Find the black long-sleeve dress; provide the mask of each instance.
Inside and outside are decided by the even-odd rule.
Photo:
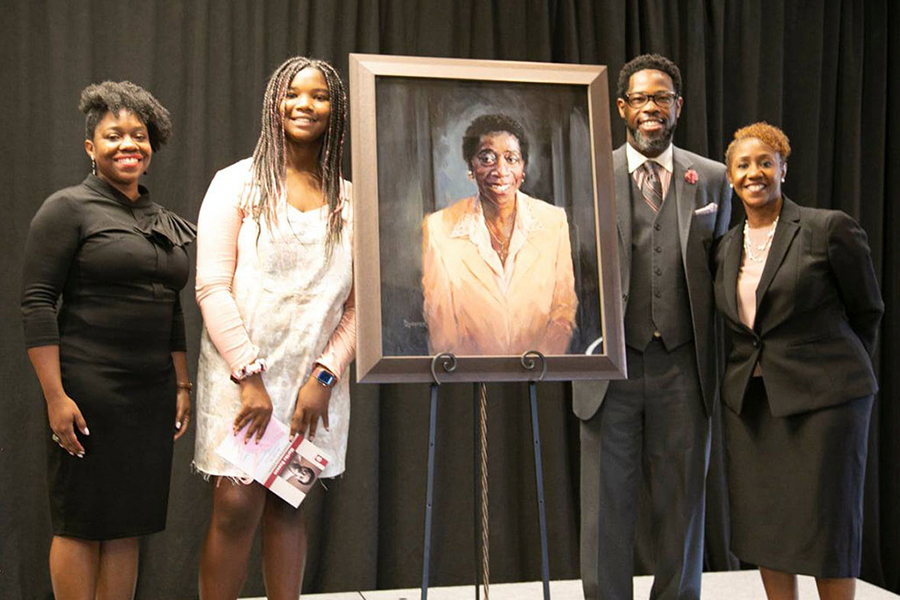
[[[89,429],[89,435],[77,434],[86,451],[83,458],[72,457],[47,438],[51,515],[55,534],[95,540],[137,536],[162,530],[165,526],[172,457],[175,415],[176,381],[171,352],[185,350],[184,320],[178,296],[189,276],[189,261],[185,246],[195,238],[194,226],[151,201],[146,188],[134,202],[103,180],[90,174],[81,184],[56,192],[45,201],[32,221],[26,246],[22,308],[27,348],[58,344],[63,389],[78,404]]]

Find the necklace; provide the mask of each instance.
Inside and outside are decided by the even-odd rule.
[[[499,247],[496,251],[501,261],[501,263],[505,263],[508,253],[509,239],[505,242],[501,241],[497,235],[493,231],[493,229],[489,224],[487,228],[492,239],[496,242]]]
[[[750,240],[748,220],[746,219],[743,227],[744,249],[749,259],[754,262],[760,263],[765,260],[768,251],[771,247],[774,237],[775,230],[779,219],[780,214],[774,220],[762,243],[757,244],[756,249],[761,253],[757,255],[753,255],[753,245]]]
[[[499,247],[496,251],[502,263],[504,263],[508,255],[510,241],[512,233],[508,236],[505,242],[494,232],[494,228],[489,220],[485,218],[485,224],[491,238],[496,242]],[[512,219],[514,224],[516,216],[516,213],[513,213]]]

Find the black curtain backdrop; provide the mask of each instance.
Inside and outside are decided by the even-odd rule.
[[[156,154],[146,182],[157,200],[193,220],[213,172],[251,153],[258,133],[260,104],[267,76],[287,55],[304,54],[331,60],[346,77],[349,52],[608,64],[613,87],[621,64],[640,52],[661,52],[683,68],[685,104],[675,143],[718,159],[735,128],[761,118],[785,128],[794,145],[785,192],[803,205],[842,209],[859,219],[868,233],[887,308],[878,358],[882,388],[875,405],[866,488],[863,578],[898,593],[900,586],[900,380],[896,370],[900,348],[897,223],[900,152],[900,9],[889,0],[853,1],[596,0],[312,1],[193,0],[89,1],[6,0],[0,41],[1,188],[4,192],[0,271],[1,382],[0,458],[0,598],[49,598],[47,559],[50,535],[45,476],[47,425],[43,401],[23,347],[18,303],[24,242],[31,217],[49,193],[82,180],[89,166],[82,148],[83,121],[76,108],[80,90],[91,81],[130,79],[150,89],[172,112],[176,130],[172,142]],[[427,386],[355,386],[347,473],[307,500],[311,534],[305,592],[417,587],[421,573],[428,415]],[[540,563],[526,389],[522,384],[489,386],[491,572],[493,582],[540,579]],[[441,388],[432,585],[474,582],[472,385]],[[144,539],[137,596],[142,599],[196,597],[198,554],[210,513],[211,486],[190,471],[193,433],[177,444],[167,531]],[[567,385],[547,384],[539,388],[553,579],[578,578],[578,430]],[[739,567],[727,550],[727,517],[719,439],[716,435],[709,481],[706,560],[709,571]],[[184,294],[192,366],[196,363],[200,317],[191,295],[192,280]],[[644,521],[636,557],[639,572],[648,569],[649,532]],[[264,593],[256,552],[244,596]],[[624,129],[612,106],[613,147],[624,141]]]

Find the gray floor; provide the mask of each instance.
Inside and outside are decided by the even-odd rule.
[[[705,573],[703,577],[702,600],[767,600],[757,571],[739,571],[737,572]],[[303,600],[419,600],[420,589],[406,589],[305,595]],[[490,600],[543,600],[541,582],[490,585]],[[454,587],[430,588],[428,592],[428,600],[475,600],[475,586]],[[580,580],[551,582],[551,600],[584,600]],[[856,600],[897,600],[900,596],[859,580],[857,587]],[[801,577],[799,583],[799,600],[818,600],[814,580],[808,577]],[[653,579],[648,576],[634,578],[635,600],[647,600]],[[250,600],[264,600],[259,598]]]

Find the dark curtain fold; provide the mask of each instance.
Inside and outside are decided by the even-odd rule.
[[[896,242],[900,154],[900,9],[887,0],[770,1],[554,0],[433,1],[393,0],[84,1],[13,0],[5,3],[0,78],[2,185],[6,215],[2,222],[0,374],[5,385],[0,436],[0,598],[48,598],[50,593],[47,559],[50,535],[45,476],[46,413],[23,347],[18,302],[24,242],[31,217],[47,194],[81,180],[89,165],[82,149],[83,121],[76,108],[80,89],[92,81],[130,79],[150,89],[172,112],[176,129],[173,141],[156,155],[146,183],[158,201],[193,220],[213,172],[251,153],[259,131],[259,108],[267,76],[287,55],[306,54],[331,60],[346,76],[349,52],[606,64],[613,88],[622,63],[640,52],[665,53],[683,68],[685,104],[675,143],[719,159],[734,129],[762,119],[781,126],[793,142],[786,191],[803,205],[842,209],[858,219],[867,231],[887,308],[878,357],[881,385],[872,425],[866,486],[863,578],[900,593],[900,382],[895,368],[900,350],[900,248]],[[421,581],[429,389],[422,385],[354,386],[348,473],[310,496],[305,507],[310,524],[310,551],[304,588],[307,592],[414,587]],[[518,384],[488,386],[491,576],[496,582],[541,578],[527,388]],[[474,581],[473,390],[471,385],[442,386],[440,398],[432,585],[465,584]],[[190,472],[193,434],[177,444],[167,531],[143,540],[138,598],[196,598],[197,562],[210,511],[211,485]],[[552,579],[578,578],[578,430],[566,385],[542,384],[539,389]],[[712,571],[738,567],[728,550],[727,504],[719,427],[715,426],[708,490],[706,568]],[[192,362],[195,366],[201,320],[191,294],[193,280],[183,295]],[[651,569],[649,528],[642,526],[635,558],[639,573]],[[257,547],[244,595],[263,594]],[[624,141],[624,128],[612,105],[613,147]]]

